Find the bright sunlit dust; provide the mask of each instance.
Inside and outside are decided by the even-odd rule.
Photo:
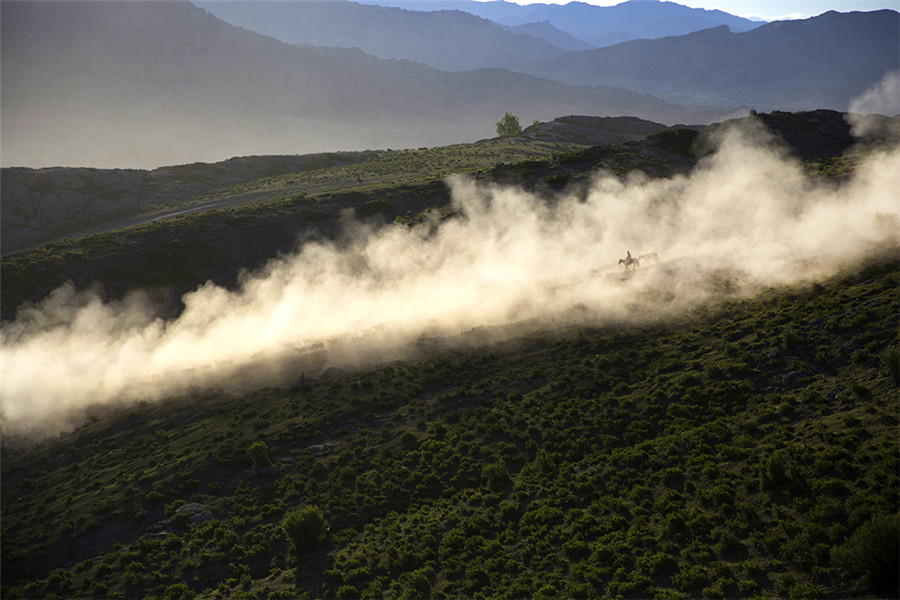
[[[562,197],[550,203],[521,189],[481,185],[462,177],[449,181],[458,218],[430,221],[412,228],[398,225],[351,231],[341,243],[307,243],[292,256],[276,258],[259,271],[245,275],[234,292],[207,283],[185,296],[183,314],[164,322],[139,292],[121,301],[104,303],[95,294],[62,287],[37,306],[21,308],[15,321],[4,325],[2,333],[2,418],[5,432],[50,435],[74,426],[91,406],[159,399],[198,386],[226,389],[239,385],[285,384],[334,366],[347,367],[413,357],[421,338],[452,338],[476,328],[493,331],[494,338],[516,336],[527,328],[557,324],[626,322],[677,315],[723,293],[749,295],[765,286],[815,280],[862,261],[880,245],[898,240],[896,212],[900,203],[900,149],[871,153],[850,180],[840,185],[813,184],[773,138],[752,125],[730,130],[716,141],[717,149],[690,176],[651,180],[639,174],[623,179],[599,173],[585,197]],[[616,262],[629,251],[635,256],[655,251],[661,259],[627,272]]]

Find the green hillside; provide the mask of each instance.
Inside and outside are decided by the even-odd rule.
[[[295,250],[299,236],[336,236],[344,213],[350,209],[359,220],[411,221],[428,208],[448,207],[451,198],[443,179],[452,174],[464,174],[484,179],[522,180],[523,173],[560,173],[568,181],[567,169],[552,157],[572,151],[586,151],[585,143],[523,137],[512,140],[491,139],[476,143],[433,148],[320,154],[298,157],[265,157],[164,168],[142,174],[145,179],[167,183],[148,185],[160,198],[177,197],[182,199],[115,211],[100,216],[84,211],[67,220],[65,229],[45,230],[39,238],[48,242],[4,257],[2,272],[2,319],[12,319],[21,303],[38,300],[68,280],[83,288],[99,282],[113,298],[137,287],[150,290],[164,290],[171,300],[208,280],[224,285],[233,285],[241,269],[255,269],[275,256]],[[7,169],[3,176],[14,181],[22,169]],[[116,190],[97,190],[96,195],[116,197]],[[562,187],[552,179],[548,187]],[[61,195],[57,189],[50,189],[53,196]],[[115,182],[115,173],[107,176]]]
[[[318,376],[298,373],[294,385],[225,392],[197,388],[163,401],[96,411],[77,430],[31,445],[5,436],[2,447],[1,596],[5,598],[858,598],[898,596],[900,487],[897,433],[900,422],[900,248],[888,243],[862,266],[848,266],[828,280],[768,288],[750,299],[727,294],[678,317],[590,326],[537,327],[501,343],[480,328],[453,338],[422,338],[415,358],[359,369],[330,369]],[[430,207],[453,219],[441,181],[411,178],[315,198],[290,194],[47,245],[3,259],[3,318],[11,318],[21,303],[38,300],[67,278],[80,288],[99,281],[111,298],[137,286],[164,291],[187,289],[211,278],[228,285],[240,270],[291,247],[301,226],[312,235],[333,235],[339,211],[352,206],[361,218],[411,223]],[[513,182],[549,199],[562,188],[575,195],[600,166],[624,177],[638,169],[650,177],[684,174],[697,162],[696,131],[678,128],[641,140],[472,170],[481,181]],[[788,135],[821,114],[781,118],[782,133],[814,179],[839,180],[855,168],[855,156],[807,151],[821,140]],[[286,173],[243,185],[260,190],[292,179]]]
[[[900,276],[895,260],[886,260],[860,274],[802,289],[775,290],[753,301],[717,304],[674,325],[565,331],[479,349],[437,352],[419,361],[299,383],[291,389],[263,389],[237,397],[200,394],[123,411],[24,454],[7,451],[3,461],[3,597],[569,597],[858,597],[867,593],[863,576],[870,575],[876,592],[889,593],[898,577],[840,561],[841,552],[871,520],[888,520],[896,535],[898,502],[897,292]],[[281,524],[302,507],[315,507],[327,529],[299,555],[289,545]]]

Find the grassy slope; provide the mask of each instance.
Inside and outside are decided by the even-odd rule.
[[[164,212],[189,210],[196,205],[215,207],[98,234],[62,240],[2,258],[2,290],[0,319],[12,319],[22,302],[39,300],[68,280],[81,289],[99,283],[112,298],[138,287],[162,293],[174,305],[182,294],[210,279],[224,286],[233,285],[241,269],[255,269],[277,255],[295,250],[299,238],[311,236],[333,237],[339,233],[342,211],[352,208],[359,218],[411,219],[427,208],[446,206],[451,198],[442,179],[455,172],[490,178],[493,171],[507,172],[504,163],[521,164],[524,159],[543,166],[552,154],[583,147],[579,145],[528,140],[509,141],[496,139],[472,144],[427,149],[328,154],[297,173],[281,173],[222,188],[211,182],[209,191],[186,203],[155,208]],[[210,165],[186,166],[180,177],[187,182]]]
[[[292,156],[269,156],[236,158],[217,163],[198,163],[159,168],[152,171],[130,171],[119,175],[129,181],[138,173],[144,182],[140,192],[144,205],[136,208],[129,202],[117,209],[106,212],[77,211],[70,215],[61,226],[41,231],[34,245],[42,245],[54,240],[85,236],[93,232],[130,227],[138,223],[168,218],[173,213],[198,212],[217,208],[240,207],[251,204],[288,198],[300,194],[313,198],[349,192],[368,193],[402,181],[411,184],[440,180],[450,173],[469,173],[494,166],[498,163],[548,157],[556,153],[582,148],[584,144],[519,137],[514,139],[490,139],[471,144],[420,149],[337,152]],[[81,191],[101,204],[132,198],[129,192],[105,188],[90,178]],[[72,169],[70,175],[74,179],[89,177],[92,169]],[[41,173],[32,169],[6,169],[3,174],[15,182],[17,171]],[[106,170],[102,176],[113,186],[117,180],[115,171]],[[59,191],[51,186],[39,190],[46,194]]]
[[[774,290],[753,301],[729,302],[698,312],[677,325],[568,331],[470,351],[448,351],[414,362],[299,385],[289,390],[264,389],[236,398],[203,395],[127,410],[21,456],[3,457],[3,597],[93,596],[378,597],[382,596],[599,597],[853,596],[862,593],[858,579],[837,568],[831,556],[853,531],[873,516],[898,510],[897,387],[881,358],[897,343],[897,263],[890,259],[858,275],[804,289]],[[319,506],[330,526],[323,544],[299,558],[289,550],[279,524],[292,507]],[[254,470],[245,450],[256,440],[264,441],[274,466]],[[199,503],[197,523],[177,510],[188,502]]]

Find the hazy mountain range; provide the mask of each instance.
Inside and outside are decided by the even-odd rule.
[[[380,58],[403,58],[447,70],[467,70],[490,67],[515,68],[577,50],[585,50],[633,39],[679,35],[722,25],[734,31],[746,31],[761,24],[719,11],[695,9],[668,2],[629,1],[613,7],[602,7],[576,2],[565,5],[519,5],[503,1],[479,2],[472,0],[441,2],[410,2],[393,7],[339,0],[309,0],[290,2],[279,0],[201,0],[193,3],[227,22],[292,44],[357,48]]]
[[[141,167],[225,158],[240,154],[302,153],[329,150],[437,145],[493,137],[495,122],[508,110],[520,116],[524,123],[570,114],[632,115],[663,122],[708,120],[713,113],[673,106],[655,98],[620,89],[573,86],[498,69],[450,73],[408,61],[380,60],[357,49],[297,47],[226,23],[185,1],[137,2],[4,2],[2,6],[2,88],[3,160],[6,165],[63,165]]]
[[[472,0],[369,0],[365,3],[402,7],[415,10],[460,10],[508,26],[545,22],[593,46],[601,47],[634,39],[653,38],[680,35],[725,24],[734,32],[750,30],[762,24],[721,11],[692,8],[671,2],[652,0],[631,0],[612,6],[597,6],[583,2],[574,1],[566,4],[547,4],[537,3],[524,5],[498,0],[483,2]]]
[[[796,109],[819,108],[845,109],[852,98],[876,83],[888,72],[900,68],[900,12],[883,10],[874,12],[828,13],[805,20],[773,22],[744,33],[733,33],[725,25],[682,36],[650,40],[637,40],[610,47],[566,54],[523,69],[537,76],[581,85],[611,85],[651,94],[676,102],[692,104],[745,105],[763,109],[785,107]]]
[[[517,33],[496,23],[458,10],[425,12],[367,5],[341,0],[326,0],[297,2],[271,1],[211,1],[193,3],[227,22],[292,44],[360,49],[369,54],[384,59],[407,59],[445,70],[470,70],[482,68],[516,68],[558,56],[572,49],[588,49],[593,46],[579,41],[549,25],[540,31],[534,30],[530,33]],[[544,39],[541,34],[569,40],[568,47],[559,47]]]
[[[898,12],[830,14],[804,21],[772,23],[744,33],[732,33],[724,27],[655,40],[637,40],[606,48],[580,50],[592,36],[579,29],[563,30],[571,22],[626,29],[646,14],[646,38],[658,34],[660,23],[729,16],[663,2],[627,2],[604,14],[585,4],[519,6],[504,2],[454,4],[494,11],[497,22],[456,10],[416,11],[362,5],[344,0],[303,2],[205,2],[200,4],[236,22],[239,15],[256,18],[255,26],[230,24],[187,1],[109,2],[3,0],[1,4],[3,164],[140,167],[222,159],[237,155],[439,145],[493,137],[495,122],[507,111],[519,116],[523,125],[567,115],[634,116],[668,124],[711,122],[741,109],[847,108],[847,103],[897,66]],[[631,15],[616,25],[602,14]],[[727,27],[756,27],[756,23],[738,20]],[[293,32],[290,43],[276,39]]]

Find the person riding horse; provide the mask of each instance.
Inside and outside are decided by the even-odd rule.
[[[627,255],[625,259],[619,259],[619,264],[624,264],[626,271],[629,267],[634,268],[639,268],[639,258],[632,258],[630,251],[627,251]]]

